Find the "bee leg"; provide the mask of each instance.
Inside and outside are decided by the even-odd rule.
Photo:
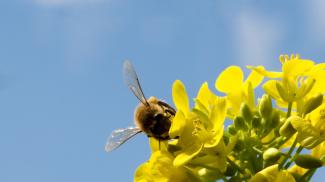
[[[171,110],[167,109],[165,111],[170,114],[170,115],[175,116],[175,112]]]
[[[160,101],[158,101],[158,104],[161,106],[165,107],[164,111],[165,109],[165,111],[171,113],[169,114],[175,115],[176,114],[176,110],[168,104],[164,102]]]
[[[159,139],[158,138],[159,144],[159,151],[160,149],[160,144],[161,140]]]

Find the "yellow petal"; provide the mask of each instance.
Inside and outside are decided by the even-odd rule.
[[[210,119],[214,127],[214,128],[212,129],[217,130],[221,129],[224,123],[224,122],[226,115],[227,108],[226,105],[226,99],[224,98],[218,97],[218,98],[215,103],[213,107],[211,112]]]
[[[204,145],[204,147],[209,148],[211,148],[217,146],[221,140],[222,137],[224,132],[224,128],[222,126],[217,132],[216,130],[214,137],[206,142]]]
[[[186,147],[181,153],[177,155],[173,163],[173,165],[177,167],[180,166],[184,164],[190,160],[198,154],[201,150],[203,145],[202,144],[194,143],[193,144]]]
[[[324,156],[325,156],[325,141],[323,142],[314,148],[313,147],[311,155],[315,157],[320,158]],[[325,164],[325,160],[323,164],[324,166]]]
[[[278,81],[274,80],[270,80],[266,82],[265,82],[262,87],[264,91],[276,100],[282,100],[277,90],[276,83]]]
[[[219,75],[219,76],[216,81],[215,84],[216,89],[222,92],[226,93],[240,91],[243,81],[244,76],[242,71],[240,67],[236,66],[231,66],[227,68]]]
[[[251,69],[264,76],[270,78],[280,78],[282,77],[282,73],[280,72],[275,72],[264,70],[266,69],[262,66],[255,67],[253,66],[247,66],[247,68]]]
[[[169,133],[170,138],[174,138],[181,135],[182,132],[186,123],[186,119],[185,116],[182,111],[177,111],[170,128]]]
[[[287,171],[280,171],[277,175],[275,181],[276,182],[296,182],[295,178]]]
[[[196,98],[197,99],[204,105],[204,107],[208,109],[210,104],[214,102],[215,96],[210,89],[209,90],[208,83],[206,82],[202,84],[200,89]]]
[[[301,75],[302,75],[306,72],[313,67],[314,63],[313,61],[308,60],[304,60],[296,59],[298,60],[293,60],[287,61],[283,64],[282,69],[284,76],[285,77],[289,76],[291,77],[295,77]]]
[[[246,85],[249,81],[251,83],[253,88],[256,88],[262,81],[264,77],[264,76],[260,74],[256,71],[253,69],[250,74],[247,78],[245,82]],[[260,66],[256,67],[256,69],[264,69],[264,67],[263,66]]]
[[[176,80],[173,85],[172,94],[175,105],[178,110],[182,110],[186,116],[186,113],[188,113],[190,109],[189,106],[189,100],[188,96],[186,92],[186,90],[183,84],[180,80]]]
[[[149,182],[150,180],[150,175],[148,175],[148,170],[150,170],[149,167],[149,163],[147,162],[142,164],[141,164],[137,169],[134,176],[134,181],[137,182]]]
[[[149,138],[150,147],[152,151],[152,153],[156,152],[157,151],[167,151],[167,141],[160,141],[152,137]]]
[[[270,166],[255,174],[249,181],[250,182],[271,182],[275,180],[278,173],[278,164]]]
[[[312,90],[309,92],[314,93],[324,93],[325,91],[325,70],[319,70],[315,72],[310,76],[316,80],[314,85],[313,86]]]

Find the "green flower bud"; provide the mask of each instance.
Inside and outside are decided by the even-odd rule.
[[[317,136],[309,136],[307,137],[306,137],[302,139],[301,138],[300,144],[304,147],[308,149],[311,149],[315,147],[321,143],[322,142],[324,141],[319,137]]]
[[[266,150],[266,152],[265,150],[263,154],[263,158],[265,161],[272,162],[272,163],[277,161],[281,156],[281,152],[278,149],[274,148],[270,148]]]
[[[304,154],[302,154],[298,156],[295,160],[295,162],[298,166],[308,169],[318,168],[322,166],[323,162],[317,158],[314,157],[310,155]]]
[[[290,137],[294,134],[295,134],[296,130],[293,127],[291,123],[292,117],[289,117],[285,122],[280,128],[279,132],[281,136]]]
[[[272,112],[272,104],[271,97],[268,95],[263,95],[259,105],[259,111],[260,115],[264,118],[266,118],[270,116]]]
[[[271,117],[271,119],[269,125],[270,128],[275,128],[279,125],[280,121],[280,115],[278,111],[277,110],[273,110]]]
[[[245,145],[245,143],[241,140],[237,140],[237,141],[234,148],[235,151],[242,151],[244,149]]]
[[[229,125],[228,128],[228,133],[232,135],[236,135],[237,131],[234,125]]]
[[[322,94],[318,94],[312,97],[305,103],[304,108],[304,112],[302,113],[306,114],[310,113],[312,111],[322,104],[323,99],[323,95]]]
[[[253,116],[252,112],[249,107],[246,103],[243,103],[241,106],[240,110],[241,114],[242,117],[247,121],[251,121],[251,120]]]
[[[252,120],[252,127],[255,128],[260,128],[262,124],[261,122],[261,118],[257,116],[254,116]]]
[[[237,116],[234,120],[234,124],[236,129],[241,130],[246,130],[247,128],[245,121],[245,119],[243,117],[239,116]]]

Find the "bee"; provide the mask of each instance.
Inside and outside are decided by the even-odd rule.
[[[153,137],[159,141],[164,140],[169,140],[170,138],[168,133],[171,125],[172,119],[175,115],[176,112],[174,108],[162,101],[153,96],[148,99],[147,100],[143,92],[137,75],[132,65],[129,61],[125,61],[123,65],[123,72],[124,80],[133,94],[137,97],[140,102],[138,106],[135,108],[134,117],[134,121],[136,126],[132,126],[127,128],[122,129],[118,129],[112,132],[108,139],[106,143],[105,150],[109,152],[117,148],[131,138],[139,133],[143,132],[149,137]]]

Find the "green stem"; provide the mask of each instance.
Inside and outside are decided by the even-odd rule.
[[[263,154],[263,151],[257,148],[256,147],[255,145],[254,147],[252,147],[254,151],[255,151],[260,154]]]
[[[289,118],[291,114],[292,107],[293,103],[291,102],[289,102],[288,105],[287,116],[285,117]]]
[[[315,172],[317,170],[315,168],[313,169],[309,169],[307,172],[306,171],[304,175],[299,178],[297,182],[300,182],[309,181]]]
[[[280,170],[291,155],[296,146],[298,141],[297,139],[297,137],[289,150],[285,156],[285,157],[282,161],[279,166],[279,168]]]
[[[297,150],[295,154],[285,166],[284,168],[287,169],[296,158],[303,149],[303,148],[301,145]]]

